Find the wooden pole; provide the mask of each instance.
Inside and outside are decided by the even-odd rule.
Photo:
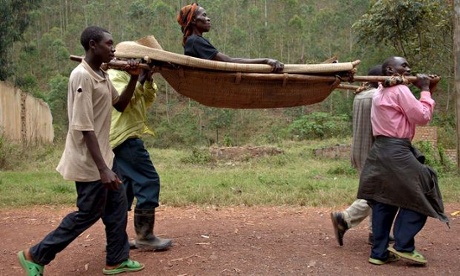
[[[127,64],[127,62],[125,61],[110,61],[109,63],[105,64],[103,64],[103,66],[106,65],[110,68],[118,69],[122,69],[126,68]],[[80,62],[82,61],[83,57],[74,55],[70,55],[70,60]],[[148,65],[144,63],[140,63],[139,66],[140,68],[148,70],[149,70],[153,69]]]
[[[225,71],[212,72],[216,75],[220,74],[225,75],[233,74],[238,79],[245,78],[243,79],[264,80],[278,80],[287,81],[291,80],[298,81],[309,81],[313,82],[330,81],[334,81],[338,77],[331,75],[318,75],[310,74],[288,73],[283,74],[271,73],[244,73]],[[391,77],[386,76],[340,76],[341,82],[347,82],[351,83],[356,82],[383,82]],[[122,70],[126,68],[127,62],[120,60],[114,60],[102,65],[109,68],[120,69]],[[81,62],[83,57],[74,55],[70,55],[70,59],[74,61]],[[150,70],[153,68],[145,63],[140,63],[139,68]],[[411,83],[417,80],[417,76],[407,76],[406,79]],[[438,82],[441,78],[438,76],[433,76],[430,82]],[[172,67],[166,63],[161,63],[167,67]],[[172,66],[173,70],[178,69]],[[157,68],[156,71],[161,70]],[[345,87],[343,86],[339,88]]]
[[[454,72],[455,80],[456,102],[456,117],[457,139],[457,169],[459,173],[460,171],[460,112],[460,0],[454,0],[454,19],[453,23],[454,27],[454,42],[453,40],[454,48]]]

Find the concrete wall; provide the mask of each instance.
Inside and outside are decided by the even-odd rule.
[[[8,139],[14,142],[29,144],[44,143],[49,143],[53,142],[54,136],[54,132],[52,124],[52,116],[49,106],[42,100],[33,97],[8,83],[0,81],[0,134]]]

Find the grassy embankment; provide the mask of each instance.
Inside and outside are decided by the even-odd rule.
[[[161,204],[171,206],[204,205],[226,206],[231,205],[277,205],[338,207],[347,205],[355,199],[358,183],[358,173],[351,167],[348,158],[336,160],[314,157],[313,149],[340,143],[345,144],[349,143],[348,139],[341,140],[288,142],[276,146],[284,152],[282,154],[255,158],[247,158],[243,161],[228,160],[216,162],[207,162],[209,157],[207,149],[195,151],[192,155],[192,150],[160,149],[150,149],[153,161],[161,177],[162,188],[161,193]],[[0,171],[0,208],[9,208],[30,207],[36,205],[66,205],[71,206],[75,204],[74,182],[64,181],[55,170],[62,150],[62,145],[46,149],[38,149],[35,154],[29,154],[17,164],[15,169]],[[443,174],[439,179],[445,202],[460,202],[460,177],[454,174]]]

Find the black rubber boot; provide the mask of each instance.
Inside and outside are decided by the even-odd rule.
[[[153,234],[154,227],[155,221],[155,210],[145,210],[135,209],[134,214],[134,222],[135,230],[137,237],[135,240],[130,242],[130,247],[149,251],[159,251],[168,249],[172,244],[172,239],[165,239],[157,237]]]

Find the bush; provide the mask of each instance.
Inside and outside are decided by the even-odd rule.
[[[191,155],[188,156],[181,159],[181,162],[187,164],[191,164],[204,165],[209,163],[212,161],[212,157],[209,151],[207,150],[200,150],[195,148],[193,149],[192,150]]]
[[[354,169],[347,161],[347,164],[344,163],[337,166],[331,168],[327,170],[327,173],[331,175],[332,175],[353,176],[358,174],[356,169]]]
[[[8,170],[13,168],[20,162],[22,154],[22,150],[21,150],[20,146],[10,143],[0,132],[0,170]]]
[[[414,143],[414,146],[418,148],[425,157],[425,164],[431,167],[440,175],[451,172],[453,172],[456,170],[455,165],[449,159],[446,155],[442,146],[438,145],[437,150],[430,142],[424,141],[419,141]]]
[[[347,136],[351,135],[351,123],[348,115],[330,115],[329,113],[321,112],[315,112],[304,116],[299,119],[294,121],[288,128],[291,134],[296,138],[300,140],[321,139],[332,138],[342,136]]]

